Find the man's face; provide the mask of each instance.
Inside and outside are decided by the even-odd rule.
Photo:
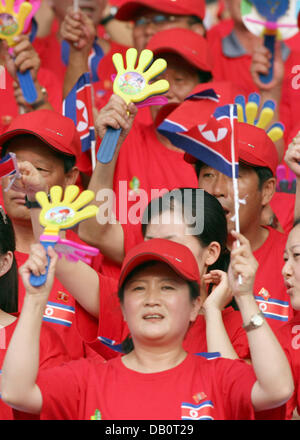
[[[154,10],[147,8],[140,8],[134,21],[133,32],[133,39],[135,47],[139,52],[146,48],[148,42],[153,35],[160,31],[175,28],[191,28],[189,16],[174,15],[159,11]],[[205,30],[202,24],[197,24],[197,31],[203,35],[205,34]]]
[[[65,175],[63,160],[56,155],[49,147],[37,138],[33,137],[21,137],[21,136],[11,140],[9,147],[6,151],[15,153],[18,161],[28,161],[42,174],[49,188],[54,185],[61,185],[63,188],[68,184],[74,183],[75,176],[71,176],[69,173]],[[25,196],[23,191],[10,190],[4,191],[8,184],[8,178],[2,180],[4,206],[8,214],[12,220],[25,222],[30,221],[30,210],[24,205],[25,201]]]
[[[181,103],[192,91],[199,82],[199,77],[196,69],[177,54],[168,53],[168,54],[162,53],[158,55],[167,61],[167,68],[162,74],[155,78],[155,80],[162,79],[166,79],[169,83],[169,90],[163,95],[168,99],[168,103]],[[150,109],[154,120],[161,106],[151,106]]]
[[[241,233],[246,235],[250,228],[258,224],[260,219],[263,201],[262,196],[262,191],[259,190],[259,180],[255,171],[249,166],[239,165],[238,187],[239,197],[241,201],[239,209],[239,215],[240,229]],[[234,218],[235,213],[234,198],[232,179],[226,176],[213,168],[207,166],[203,166],[200,171],[198,182],[200,187],[216,197],[221,204],[225,212],[227,223],[228,232],[236,229]]]

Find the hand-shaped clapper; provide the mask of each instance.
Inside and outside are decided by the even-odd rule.
[[[267,100],[263,105],[259,113],[260,101],[260,95],[257,93],[251,93],[248,98],[247,104],[244,95],[239,95],[235,97],[235,104],[237,105],[238,121],[241,122],[245,122],[251,125],[254,125],[260,128],[264,129],[273,142],[275,142],[282,138],[284,133],[284,125],[280,122],[273,123],[270,127],[271,120],[272,121],[276,104],[273,100]]]
[[[135,68],[137,57],[137,49],[131,48],[126,51],[126,69],[124,66],[122,55],[119,53],[115,53],[112,58],[117,74],[114,80],[113,87],[114,93],[122,97],[128,105],[130,102],[139,103],[143,102],[155,95],[159,95],[165,93],[169,88],[169,84],[167,80],[159,80],[150,84],[148,82],[164,71],[167,65],[166,61],[160,58],[156,60],[151,65],[153,58],[153,52],[147,49],[143,50],[139,58],[137,67]],[[121,130],[108,127],[97,154],[97,159],[102,163],[107,163],[112,160]],[[156,103],[152,101],[152,104]]]
[[[29,2],[25,1],[21,4],[17,14],[14,10],[14,0],[6,0],[6,4],[4,6],[0,0],[0,39],[5,39],[10,47],[15,45],[14,37],[22,33],[25,24],[25,20],[32,10],[32,6]],[[22,73],[17,71],[18,80],[22,89],[25,100],[29,103],[35,102],[37,98],[37,94],[35,86],[29,70]]]
[[[80,222],[96,215],[98,208],[94,205],[90,205],[84,208],[94,197],[94,192],[89,190],[84,191],[77,197],[79,193],[79,187],[75,185],[71,185],[66,187],[63,201],[62,196],[63,189],[59,186],[55,186],[51,187],[50,192],[51,202],[49,201],[48,196],[45,192],[40,192],[36,193],[36,199],[42,208],[39,218],[40,224],[45,227],[43,234],[40,237],[40,241],[46,250],[49,246],[53,247],[60,257],[63,253],[69,261],[78,261],[79,259],[88,263],[89,259],[86,255],[94,256],[98,254],[99,250],[89,246],[85,246],[69,240],[59,238],[59,231],[71,228]],[[44,284],[47,278],[48,268],[50,259],[47,255],[48,261],[45,274],[38,276],[31,274],[30,279],[30,284],[37,287]]]
[[[241,5],[241,11],[243,22],[250,32],[258,36],[263,35],[264,37],[264,44],[270,51],[272,56],[270,69],[267,75],[263,74],[260,74],[260,80],[266,84],[272,80],[273,76],[273,71],[275,44],[276,39],[286,39],[291,37],[297,33],[298,31],[297,21],[295,7],[295,1],[290,2],[289,0],[242,0]]]

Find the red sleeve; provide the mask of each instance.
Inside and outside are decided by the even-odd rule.
[[[68,355],[64,345],[58,333],[54,331],[50,324],[43,322],[42,324],[40,340],[40,368],[47,368],[55,366],[67,361],[70,360],[70,356]]]
[[[88,376],[88,372],[86,366],[90,364],[84,359],[81,360],[69,362],[64,365],[40,371],[36,382],[41,391],[43,402],[42,409],[40,416],[40,420],[77,420],[79,415],[79,409],[80,403],[84,403],[86,397],[84,391],[85,380]],[[80,375],[81,380],[77,379]]]
[[[253,420],[255,417],[254,409],[252,404],[251,395],[253,386],[256,381],[256,377],[253,368],[242,360],[230,360],[228,359],[220,358],[216,360],[216,368],[218,388],[225,402],[229,402],[225,407],[225,420]]]
[[[122,228],[123,228],[124,238],[124,250],[125,254],[132,248],[136,246],[138,244],[144,241],[144,239],[142,233],[142,227],[141,223],[135,225],[128,222],[127,224],[121,224]]]
[[[230,307],[223,310],[223,320],[226,331],[233,346],[240,359],[250,359],[250,354],[248,340],[247,335],[245,331],[242,327],[243,324],[241,315],[239,311],[234,310]]]
[[[117,288],[118,284],[117,280],[102,275],[98,273],[99,279],[99,287],[100,303],[99,320],[93,317],[89,314],[76,302],[76,324],[78,330],[85,343],[106,359],[108,359],[116,356],[120,353],[109,347],[116,348],[128,334],[128,329],[123,317],[117,294]]]

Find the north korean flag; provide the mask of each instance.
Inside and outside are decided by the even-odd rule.
[[[174,131],[174,125],[171,129],[161,125],[158,130],[171,141],[176,146],[182,149],[195,158],[199,159],[205,163],[232,178],[234,169],[235,176],[238,176],[237,132],[237,107],[233,104],[215,108],[214,114],[210,116],[206,122],[201,122],[185,131],[182,126],[179,131]],[[168,121],[172,120],[170,114]],[[199,119],[203,119],[200,113]],[[161,131],[160,127],[164,128]]]
[[[213,412],[214,406],[212,402],[213,401],[207,400],[200,404],[196,405],[189,403],[185,403],[184,401],[181,405],[181,419],[184,420],[214,420],[213,416]]]
[[[0,176],[1,178],[19,173],[15,155],[14,153],[7,153],[0,161]]]
[[[80,137],[82,146],[82,151],[84,152],[90,149],[93,141],[95,140],[95,132],[93,118],[90,75],[87,71],[79,78],[77,82],[63,102],[63,109],[62,111],[63,115],[72,119],[76,127]]]
[[[208,89],[198,92],[196,91],[190,95],[180,104],[176,104],[172,103],[164,105],[158,114],[155,123],[159,130],[162,134],[170,132],[178,133],[179,132],[185,132],[197,124],[206,122],[213,113],[219,101],[219,97],[214,89]]]

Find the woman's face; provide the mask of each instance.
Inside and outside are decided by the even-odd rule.
[[[287,288],[287,293],[290,297],[292,307],[296,310],[300,310],[300,225],[298,225],[292,229],[288,237],[284,254],[284,259],[285,263],[282,270],[282,275],[283,275],[285,284]]]
[[[126,282],[122,307],[124,317],[127,322],[135,347],[139,343],[143,345],[176,347],[181,344],[190,322],[195,320],[198,314],[200,306],[200,300],[191,300],[187,282],[177,275],[167,264],[159,262],[155,264],[142,269]]]

